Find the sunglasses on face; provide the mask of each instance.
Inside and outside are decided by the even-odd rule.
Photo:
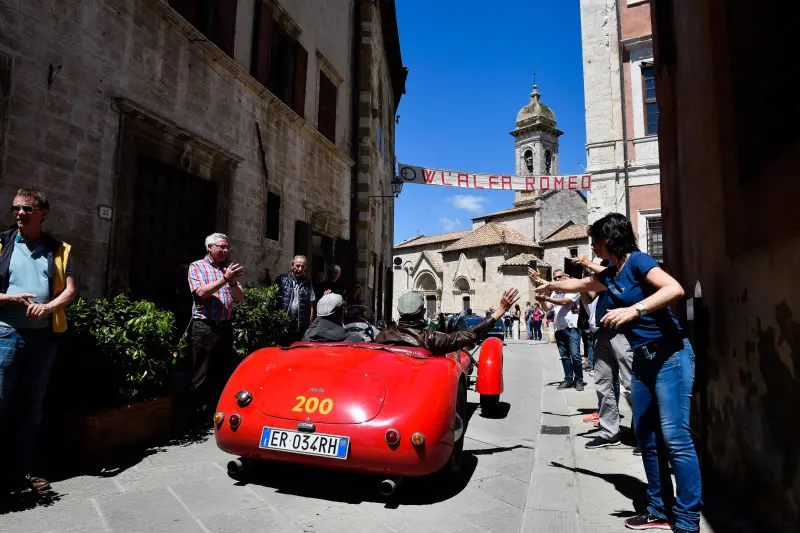
[[[559,275],[560,276],[554,276],[554,278],[552,278],[556,281],[561,280],[563,276]]]
[[[22,212],[29,214],[33,212],[36,208],[34,206],[26,205],[12,205],[11,210],[13,213]]]

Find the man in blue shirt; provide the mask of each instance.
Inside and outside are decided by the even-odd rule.
[[[0,425],[3,429],[3,436],[0,440],[0,495],[27,489],[44,490],[50,487],[47,480],[29,475],[29,468],[42,415],[41,409],[56,351],[56,335],[66,330],[65,307],[76,297],[69,245],[41,232],[41,225],[48,213],[49,203],[44,192],[33,189],[20,189],[13,200],[11,210],[15,218],[16,228],[0,234]]]

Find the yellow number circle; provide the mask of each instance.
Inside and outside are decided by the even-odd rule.
[[[310,397],[307,401],[306,400],[305,409],[307,413],[314,413],[319,405],[319,401],[317,397]]]
[[[321,414],[326,415],[332,410],[333,406],[333,402],[331,399],[325,398],[327,399],[323,399],[319,406],[319,411]]]

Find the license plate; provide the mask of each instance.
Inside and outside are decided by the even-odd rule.
[[[349,449],[349,437],[312,433],[304,433],[274,428],[264,427],[262,431],[259,447],[261,448],[301,454],[321,456],[346,460]]]

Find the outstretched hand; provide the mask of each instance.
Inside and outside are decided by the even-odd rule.
[[[510,309],[519,299],[519,292],[516,288],[512,288],[505,291],[501,298],[499,307],[506,311]]]

